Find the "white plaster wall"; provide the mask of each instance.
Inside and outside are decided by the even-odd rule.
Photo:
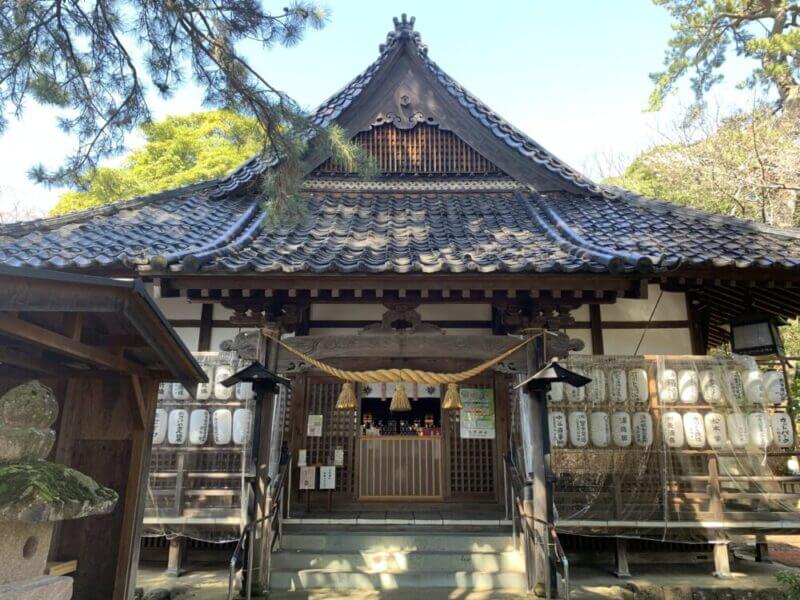
[[[490,321],[492,317],[490,305],[481,304],[436,303],[438,304],[421,304],[417,310],[423,321],[449,320]]]
[[[199,339],[199,329],[195,328],[179,327],[175,327],[175,331],[189,350],[193,352],[198,351]]]
[[[661,292],[659,285],[652,284],[648,286],[648,299],[619,299],[616,303],[601,305],[601,320],[606,321],[647,321]],[[652,320],[686,320],[687,316],[685,297],[684,293],[664,292]]]
[[[688,329],[649,329],[646,333],[638,352],[639,355],[652,354],[675,355],[692,354],[691,337]],[[633,355],[644,329],[603,329],[604,352],[608,355]]]
[[[570,312],[571,316],[577,321],[585,322],[590,320],[589,305],[585,304]]]
[[[195,319],[199,320],[201,318],[202,304],[198,303],[191,303],[183,296],[178,298],[158,298],[154,299],[157,305],[168,319]]]
[[[345,304],[312,303],[310,309],[310,318],[312,321],[327,320],[371,320],[380,321],[384,313],[387,309],[381,304],[357,303]]]

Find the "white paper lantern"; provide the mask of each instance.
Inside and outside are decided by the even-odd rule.
[[[692,411],[688,411],[683,414],[684,437],[689,448],[700,449],[706,447],[706,434],[703,416],[698,412]]]
[[[752,404],[759,404],[763,405],[764,401],[764,390],[761,372],[755,369],[745,371],[742,375],[744,390],[747,401]]]
[[[550,442],[552,447],[558,448],[562,448],[567,445],[568,435],[568,428],[567,419],[565,413],[561,411],[551,411],[548,416],[549,422]]]
[[[564,384],[559,382],[555,382],[557,383],[552,383],[550,389],[547,393],[547,400],[553,403],[559,403],[563,401],[564,397]]]
[[[196,394],[197,400],[206,400],[210,399],[214,380],[214,367],[211,365],[202,366],[204,372],[208,378],[208,382],[198,384]]]
[[[571,446],[578,447],[586,447],[589,441],[589,429],[588,418],[586,412],[580,411],[574,411],[569,414],[568,419],[569,438]]]
[[[172,385],[171,394],[173,399],[182,401],[190,399],[190,395],[187,389],[180,383],[173,383]]]
[[[153,445],[159,445],[164,443],[167,433],[168,418],[167,411],[161,408],[157,408],[155,412],[154,428],[152,441]]]
[[[232,437],[232,415],[230,410],[226,409],[218,409],[214,411],[212,418],[213,432],[213,437],[215,445],[225,445],[230,444]]]
[[[780,405],[788,401],[788,397],[784,377],[782,372],[776,371],[768,371],[763,374],[763,380],[765,391],[765,397],[770,404],[776,405]]]
[[[727,434],[726,421],[724,416],[717,412],[709,412],[704,415],[704,422],[707,442],[710,448],[715,449],[723,448],[726,444],[727,440]]]
[[[254,394],[252,382],[238,382],[234,387],[234,394],[236,399],[241,401],[245,401],[253,399],[255,394]]]
[[[747,420],[744,414],[738,413],[731,413],[726,416],[728,435],[731,445],[735,448],[742,448],[746,446],[748,442],[748,435]]]
[[[678,389],[678,377],[676,371],[671,369],[664,369],[660,376],[658,388],[660,401],[663,403],[672,404],[677,402],[679,396]]]
[[[694,369],[685,369],[679,371],[678,376],[679,397],[681,402],[685,404],[697,404],[699,397],[699,379],[697,373]]]
[[[615,446],[620,447],[630,447],[633,437],[631,419],[630,413],[624,412],[613,412],[611,419],[611,423],[612,439]]]
[[[746,399],[742,377],[738,370],[729,370],[726,374],[727,380],[732,402],[738,405],[744,404]]]
[[[771,420],[773,438],[776,446],[783,449],[788,448],[792,448],[794,444],[794,435],[792,419],[786,412],[777,412],[772,415]]]
[[[188,417],[188,411],[184,409],[175,409],[170,412],[168,420],[168,443],[175,445],[181,445],[185,443],[187,437]]]
[[[608,391],[611,402],[619,404],[627,402],[628,398],[628,389],[626,372],[622,369],[617,368],[610,371],[608,379]]]
[[[610,429],[610,422],[609,413],[602,411],[591,412],[590,421],[590,437],[592,445],[599,448],[605,448],[609,446],[611,434]]]
[[[685,442],[684,435],[683,421],[680,413],[673,411],[667,411],[662,416],[662,429],[664,441],[668,447],[673,448],[683,447]]]
[[[171,390],[172,384],[165,382],[160,382],[158,390],[158,400],[166,400],[170,399],[171,395]]]
[[[250,409],[243,408],[241,409],[236,409],[233,414],[233,440],[234,444],[241,445],[246,444],[249,440],[252,421],[252,413]]]
[[[202,445],[206,443],[208,436],[209,425],[210,419],[210,415],[208,411],[204,409],[196,409],[191,412],[189,428],[189,445]]]
[[[647,412],[636,412],[633,416],[633,425],[634,441],[638,447],[646,448],[651,446],[653,442],[653,423],[652,416]]]
[[[761,450],[766,449],[769,445],[771,441],[771,434],[769,420],[765,412],[757,411],[747,415],[747,425],[749,433],[749,442],[751,446]]]
[[[579,403],[584,401],[585,397],[585,387],[576,387],[566,384],[565,389],[567,400],[571,403]],[[573,371],[578,374],[583,376],[587,376],[586,372],[579,368],[574,368]]]
[[[723,399],[722,390],[718,374],[715,370],[708,369],[700,372],[700,382],[702,394],[703,397],[706,402],[713,405],[721,404]]]
[[[233,388],[222,385],[221,383],[233,375],[233,370],[230,366],[224,365],[220,365],[216,367],[214,374],[214,379],[213,394],[215,399],[220,400],[230,400],[233,394]]]
[[[637,403],[646,403],[649,399],[649,386],[647,373],[645,369],[638,368],[636,369],[631,369],[628,373],[628,392],[631,399]]]
[[[588,377],[592,380],[585,386],[587,399],[591,404],[600,404],[606,401],[606,376],[604,370],[596,367],[589,370]]]

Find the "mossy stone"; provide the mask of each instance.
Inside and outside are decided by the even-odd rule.
[[[108,513],[113,510],[118,500],[118,492],[102,486],[91,478],[69,467],[41,460],[11,464],[0,464],[0,521],[19,521],[32,522],[55,521]]]
[[[15,427],[49,428],[56,420],[58,413],[58,407],[53,390],[38,381],[34,380],[10,389],[0,397],[0,426]]]
[[[0,463],[25,461],[43,459],[50,453],[55,441],[55,432],[50,429],[40,429],[29,427],[7,427],[0,425]]]

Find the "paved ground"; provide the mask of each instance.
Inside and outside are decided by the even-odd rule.
[[[671,586],[689,586],[708,589],[764,589],[776,587],[775,575],[782,570],[793,567],[800,568],[800,536],[770,537],[770,553],[774,564],[759,564],[750,560],[753,548],[741,547],[735,552],[739,558],[732,564],[733,578],[722,580],[712,577],[710,563],[687,565],[632,565],[633,579],[620,580],[613,576],[607,567],[574,566],[571,571],[572,599],[577,600],[624,598],[623,587],[628,582],[640,585]],[[148,590],[159,588],[173,589],[173,600],[219,600],[227,598],[227,571],[217,566],[189,566],[189,571],[179,578],[163,576],[163,565],[145,565],[140,569],[137,584]],[[477,592],[430,590],[416,590],[384,592],[364,592],[344,594],[340,592],[322,590],[311,593],[273,593],[270,600],[331,600],[341,598],[360,600],[384,599],[389,600],[479,600],[498,599],[515,600],[525,598],[523,594],[497,592]]]

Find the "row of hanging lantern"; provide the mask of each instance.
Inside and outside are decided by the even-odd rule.
[[[411,397],[417,398],[421,397],[418,391],[420,387],[424,385],[428,392],[429,396],[439,395],[441,391],[440,385],[401,383],[362,384],[363,388],[370,389],[371,386],[378,386],[381,391],[380,396],[385,398],[388,394],[386,390],[392,390],[389,408],[391,412],[408,412],[412,410],[410,401]],[[343,382],[335,407],[340,410],[355,410],[357,401],[354,384],[350,382]],[[458,385],[451,383],[446,385],[445,392],[441,405],[443,410],[458,410],[462,408]],[[409,395],[409,386],[414,391]]]
[[[234,368],[229,365],[201,365],[208,378],[208,383],[199,383],[194,394],[197,401],[216,400],[225,401],[233,399],[242,401],[252,399],[254,394],[252,384],[248,382],[241,382],[229,388],[222,383],[234,374]],[[180,383],[162,383],[159,388],[158,399],[164,401],[191,401],[192,397],[188,390]]]
[[[699,368],[661,369],[656,388],[662,407],[666,409],[661,416],[661,428],[665,444],[672,448],[686,447],[693,449],[751,448],[764,450],[771,445],[781,449],[794,447],[794,432],[791,418],[783,409],[769,413],[766,405],[785,406],[788,396],[783,375],[777,371],[762,372],[756,368],[708,368],[701,364]],[[647,408],[650,398],[648,371],[642,368],[625,369],[620,367],[607,368],[592,366],[584,369],[574,368],[575,373],[589,377],[591,381],[583,387],[554,383],[548,393],[550,438],[553,447],[621,447],[649,447],[653,441],[653,420]],[[704,415],[694,407],[712,409]],[[704,408],[700,404],[701,399],[707,403]],[[569,410],[560,408],[565,402]]]
[[[154,445],[161,445],[165,443],[176,446],[203,446],[209,442],[209,432],[214,445],[221,446],[233,444],[244,445],[248,443],[253,423],[252,412],[248,407],[232,410],[221,408],[211,411],[204,409],[189,410],[182,408],[171,409],[157,408],[155,414],[154,430],[152,441]]]

